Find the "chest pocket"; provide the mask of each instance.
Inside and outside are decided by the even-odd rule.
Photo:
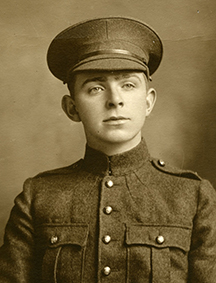
[[[126,232],[126,242],[128,254],[128,274],[129,282],[135,283],[144,282],[160,283],[169,282],[178,282],[178,278],[174,278],[173,274],[181,272],[181,278],[185,280],[180,282],[187,282],[187,278],[188,260],[187,255],[190,248],[191,234],[191,229],[189,228],[170,226],[147,226],[140,224],[133,225],[128,225]]]
[[[87,242],[88,234],[89,229],[87,224],[83,224],[75,223],[77,224],[60,225],[62,224],[46,225],[41,226],[38,230],[39,234],[38,239],[40,249],[44,250],[42,262],[42,282],[50,283],[73,282],[82,282],[82,278],[83,272],[85,251]]]

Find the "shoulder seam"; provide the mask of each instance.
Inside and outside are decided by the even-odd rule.
[[[32,178],[37,178],[48,175],[57,175],[62,173],[64,174],[70,171],[71,170],[77,169],[81,166],[83,159],[81,159],[77,161],[71,165],[67,166],[54,169],[49,170],[39,173],[35,176]]]
[[[172,167],[167,167],[164,161],[158,160],[154,158],[152,158],[151,162],[154,167],[160,171],[165,172],[163,173],[169,174],[175,176],[191,179],[197,180],[201,181],[202,179],[197,173],[190,170],[183,170],[178,168]]]

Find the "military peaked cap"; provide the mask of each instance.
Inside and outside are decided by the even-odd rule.
[[[98,70],[131,70],[144,71],[148,77],[154,73],[161,62],[163,50],[162,43],[158,35],[147,25],[139,21],[131,19],[119,17],[109,17],[90,20],[73,25],[63,31],[54,38],[49,47],[47,56],[48,66],[54,76],[66,83],[70,81],[71,74],[76,71]]]

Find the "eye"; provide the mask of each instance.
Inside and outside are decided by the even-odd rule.
[[[135,84],[131,83],[125,83],[123,86],[124,89],[129,90],[134,89],[135,88]]]
[[[89,90],[89,94],[93,94],[91,95],[97,94],[105,90],[104,89],[102,86],[94,86],[96,87],[91,87]]]

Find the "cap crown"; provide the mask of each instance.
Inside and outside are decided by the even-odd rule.
[[[47,57],[49,68],[54,75],[65,82],[67,82],[70,72],[81,70],[111,70],[132,69],[136,70],[147,71],[150,75],[153,74],[160,64],[163,50],[162,43],[158,35],[149,27],[145,24],[136,20],[119,17],[110,17],[90,20],[71,26],[56,36],[50,45]]]

